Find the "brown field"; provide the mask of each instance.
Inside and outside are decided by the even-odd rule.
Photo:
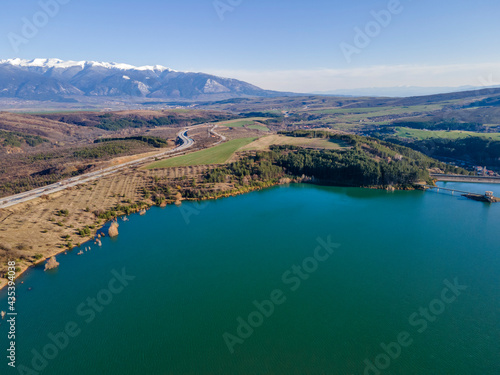
[[[216,130],[217,133],[221,135],[226,137],[229,141],[230,140],[241,138],[258,137],[262,136],[263,133],[258,131],[259,130],[245,128],[241,127],[234,128],[226,127],[218,127]]]
[[[50,150],[40,154],[34,153],[24,153],[4,155],[0,160],[0,197],[7,196],[49,184],[70,177],[74,174],[88,173],[99,169],[137,159],[141,157],[152,155],[165,151],[173,147],[173,141],[168,148],[154,148],[142,142],[134,141],[124,141],[89,145],[85,147],[67,147]],[[123,150],[114,155],[104,155],[99,158],[88,157],[90,158],[75,157],[74,152],[81,150],[96,150],[111,143],[119,145]]]
[[[78,229],[96,224],[96,217],[93,212],[97,210],[106,211],[117,205],[129,200],[133,203],[140,201],[145,201],[142,189],[150,187],[155,176],[159,179],[173,181],[186,175],[188,181],[194,178],[198,180],[211,166],[192,166],[154,170],[134,170],[106,177],[90,184],[82,185],[51,195],[46,199],[40,198],[5,209],[0,209],[0,276],[5,272],[7,259],[15,259],[22,272],[34,263],[36,253],[41,256],[40,261],[62,252],[60,256],[64,256],[65,246],[69,240],[62,238],[68,235],[72,240],[73,245],[86,242],[94,237],[82,237],[77,234]],[[58,211],[63,209],[69,211],[68,216],[57,216]],[[0,288],[5,285],[5,279],[0,278]],[[104,224],[104,219],[100,221],[96,228]]]
[[[211,123],[234,119],[234,115],[218,111],[194,110],[164,110],[160,111],[137,110],[133,111],[103,112],[88,111],[82,112],[38,113],[29,114],[0,112],[0,196],[7,196],[50,184],[75,175],[91,172],[97,169],[116,164],[116,158],[121,158],[120,162],[134,159],[133,155],[144,154],[153,154],[164,150],[156,149],[146,143],[137,141],[117,141],[113,144],[109,143],[93,143],[97,138],[123,138],[140,135],[163,138],[172,146],[178,131],[186,126],[201,122]],[[189,134],[196,142],[195,148],[199,149],[207,147],[219,141],[218,137],[209,132],[209,126],[192,129]],[[242,128],[229,129],[220,126],[219,130],[229,139],[243,138],[259,134],[259,130]],[[127,127],[109,131],[98,128],[105,119],[113,120],[119,127],[122,120],[146,125],[141,127]],[[18,135],[41,136],[45,142],[29,143]],[[21,140],[16,143],[4,141],[5,134],[13,133]],[[168,123],[164,126],[155,126],[159,123]]]
[[[27,134],[40,136],[49,140],[50,144],[60,146],[78,143],[90,143],[96,138],[107,133],[101,129],[84,127],[51,119],[39,117],[34,115],[10,113],[6,112],[0,112],[0,130],[19,132]]]
[[[290,137],[282,135],[269,135],[271,136],[266,136],[259,139],[242,148],[240,151],[246,151],[257,150],[259,151],[268,150],[270,146],[275,145],[291,145],[311,148],[326,149],[342,149],[343,147],[340,143],[336,143],[325,139],[317,139],[298,137]]]
[[[146,134],[156,136],[163,136],[163,130],[168,130],[174,128],[180,128],[194,124],[203,120],[210,122],[219,119],[229,119],[235,116],[217,111],[186,111],[170,110],[168,111],[138,111],[100,112],[81,112],[37,114],[24,114],[4,112],[0,112],[0,130],[15,132],[42,137],[50,141],[29,151],[43,150],[49,147],[71,145],[82,145],[91,143],[99,137],[125,137]],[[104,130],[97,127],[103,120],[103,115],[112,120],[133,120],[150,121],[154,119],[163,119],[167,118],[172,122],[168,125],[143,127],[125,127],[121,129],[112,131]],[[28,150],[24,146],[23,151]],[[166,133],[171,136],[170,132]]]
[[[257,121],[263,121],[267,119],[268,118],[260,117],[253,117],[251,118],[241,118],[225,121],[219,122],[217,123],[218,125],[231,127],[232,124],[237,124],[241,122],[247,122],[251,123]]]
[[[171,124],[165,126],[183,127],[204,121],[209,122],[233,119],[235,116],[222,111],[190,110],[163,110],[159,111],[149,110],[127,110],[125,111],[101,112],[74,112],[52,113],[44,113],[34,114],[33,116],[47,119],[69,124],[74,124],[86,127],[94,127],[100,124],[104,116],[108,116],[107,118],[114,120],[127,119],[138,119],[146,121],[154,119],[168,118],[172,120]]]

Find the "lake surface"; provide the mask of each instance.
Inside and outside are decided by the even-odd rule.
[[[9,368],[4,354],[0,358],[0,374],[17,374],[21,365],[38,371],[28,373],[72,375],[107,374],[313,374],[498,375],[500,370],[500,204],[490,205],[451,195],[428,192],[394,192],[301,185],[292,185],[206,203],[184,203],[181,207],[153,208],[145,216],[133,215],[127,223],[120,220],[120,235],[114,240],[104,237],[102,247],[91,244],[92,250],[77,257],[78,250],[56,257],[61,264],[55,272],[44,272],[42,267],[33,269],[19,280],[17,304],[17,370]],[[500,196],[500,185],[449,183],[445,186],[480,192],[491,190]],[[0,341],[3,353],[7,350],[7,319],[0,324]],[[0,292],[0,310],[7,310],[6,290]]]

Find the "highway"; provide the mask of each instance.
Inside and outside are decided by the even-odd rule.
[[[175,148],[155,155],[146,157],[111,167],[78,176],[72,177],[50,185],[45,186],[4,198],[0,198],[0,209],[5,208],[29,201],[47,194],[52,194],[64,190],[68,188],[94,181],[98,179],[118,172],[131,167],[136,167],[146,163],[154,161],[158,158],[169,156],[171,157],[183,152],[194,145],[194,141],[187,136],[187,132],[191,129],[202,126],[206,126],[208,124],[203,124],[183,129],[177,135],[182,143]],[[224,140],[225,136],[220,138]]]

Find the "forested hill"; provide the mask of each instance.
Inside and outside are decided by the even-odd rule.
[[[389,186],[408,187],[419,181],[430,181],[429,169],[438,169],[447,173],[470,174],[465,170],[437,161],[409,148],[371,138],[347,134],[334,134],[326,132],[296,131],[284,134],[291,136],[314,137],[328,138],[332,141],[340,141],[349,146],[346,150],[330,150],[318,151],[301,149],[287,153],[278,160],[279,164],[295,175],[303,174],[335,184],[353,186]]]
[[[343,134],[335,134],[328,132],[297,131],[281,133],[288,136],[303,137],[319,137],[342,143],[344,147],[338,150],[318,150],[292,146],[272,146],[270,151],[258,152],[251,155],[247,155],[237,162],[224,167],[213,170],[207,175],[207,182],[223,182],[229,179],[238,181],[241,186],[256,184],[266,181],[276,181],[284,177],[297,178],[310,178],[313,182],[342,186],[375,187],[384,188],[390,186],[397,188],[409,188],[418,182],[431,182],[429,169],[438,169],[447,173],[470,174],[467,171],[439,162],[411,149],[372,138]]]

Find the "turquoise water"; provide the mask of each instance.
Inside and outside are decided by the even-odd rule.
[[[4,354],[0,359],[0,374],[30,373],[51,374],[335,374],[496,375],[500,373],[500,205],[490,205],[444,194],[429,192],[389,192],[358,189],[292,185],[206,203],[185,203],[182,207],[152,208],[146,216],[133,215],[128,222],[120,221],[120,236],[114,240],[105,237],[101,248],[91,244],[92,250],[77,257],[78,250],[57,257],[61,267],[52,273],[36,267],[19,280],[17,304],[16,370],[9,368]],[[500,196],[500,186],[449,183],[445,186],[480,192],[493,189]],[[7,350],[7,320],[0,324],[0,341],[3,353]],[[258,313],[253,301],[275,300],[264,304],[266,315]],[[44,352],[49,359],[34,358],[39,371],[29,372],[35,354]],[[7,310],[6,290],[0,292],[0,310]],[[446,282],[468,286],[452,293]],[[59,337],[60,348],[51,345],[50,333]],[[124,269],[130,280],[113,281]],[[98,297],[97,306],[89,307],[87,299]],[[247,321],[238,336],[239,317]],[[305,267],[293,276],[293,265]],[[318,237],[328,243],[318,250]],[[426,316],[421,314],[420,307],[430,309]],[[381,344],[389,345],[390,356],[382,348]],[[247,326],[249,315],[255,327]]]

